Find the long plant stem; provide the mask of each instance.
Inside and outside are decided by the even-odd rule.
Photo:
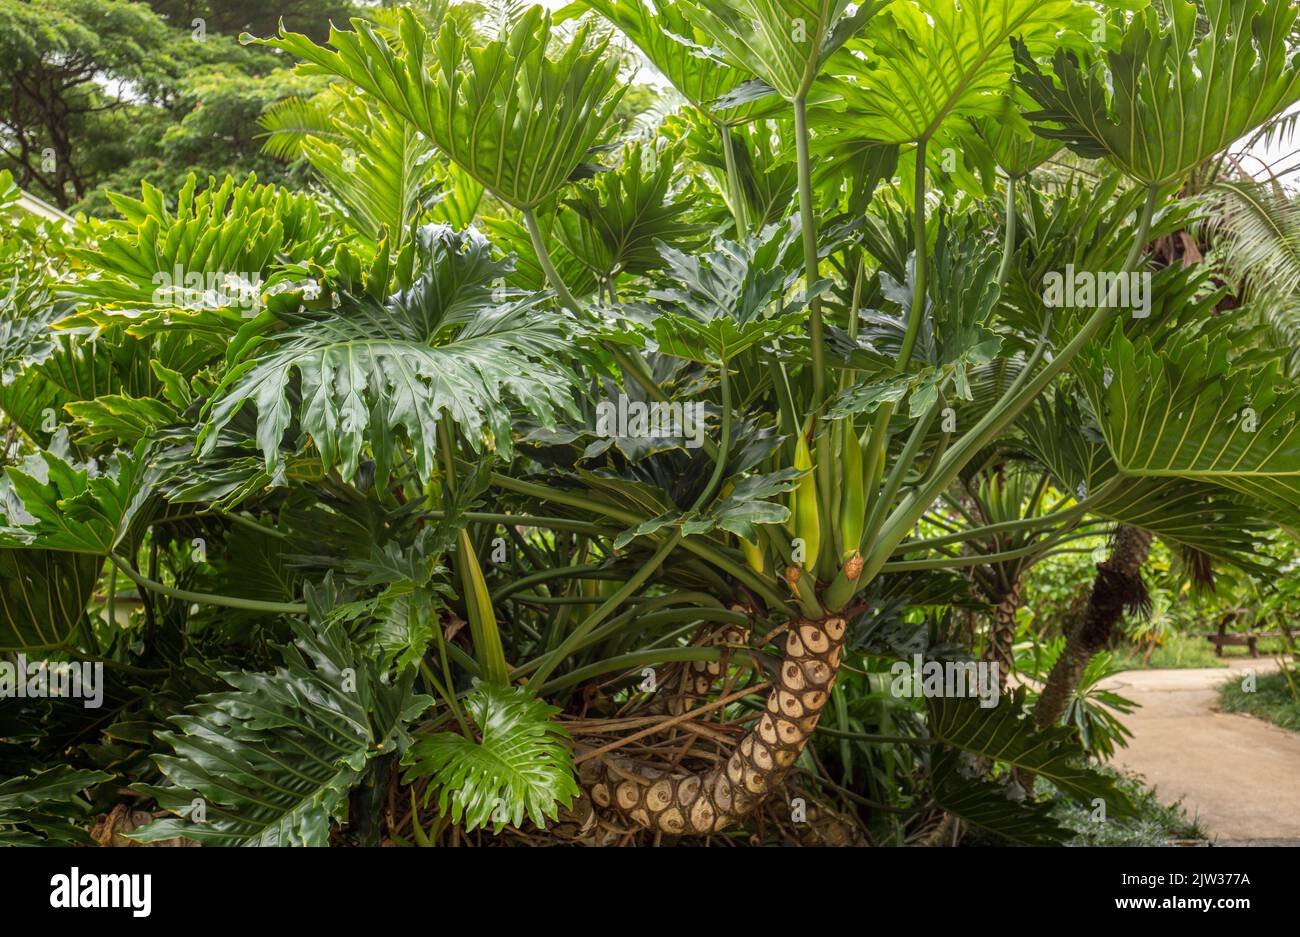
[[[537,257],[547,281],[562,304],[575,313],[583,311],[554,266],[551,256],[533,210],[529,208],[522,211],[523,219]]]
[[[896,374],[905,371],[915,347],[925,312],[928,269],[928,238],[926,214],[926,140],[917,142],[914,176],[913,231],[913,294],[903,341],[895,365]],[[889,434],[889,423],[895,412],[896,404],[886,402],[877,410],[863,465],[868,474],[868,501],[869,521],[864,526],[860,547],[864,548],[877,539],[881,522],[889,507],[889,497],[880,489]],[[842,606],[852,593],[840,594],[842,588],[828,593],[827,598],[832,610]],[[850,581],[841,574],[836,580]],[[859,575],[856,581],[861,582],[863,577]]]
[[[107,587],[106,606],[108,624],[110,628],[116,628],[117,624],[115,614],[116,599],[117,571],[116,565],[109,570],[109,578]]]
[[[152,580],[135,571],[126,561],[114,554],[109,554],[110,561],[139,587],[181,601],[274,614],[306,614],[309,608],[304,604],[270,602],[177,589]]]
[[[819,278],[817,219],[813,199],[809,128],[807,118],[806,94],[801,93],[792,100],[795,124],[799,206],[805,266],[805,288],[808,297],[812,379],[811,411],[819,415],[826,398],[826,369],[823,312],[820,296],[815,292]],[[831,437],[825,426],[819,423],[814,432],[813,443],[814,455],[813,466],[819,514],[828,525],[836,515],[834,465]],[[834,537],[823,537],[818,558],[814,558],[814,569],[818,572],[829,571],[834,561]]]
[[[859,249],[857,256],[856,270],[850,304],[847,326],[847,332],[850,338],[856,339],[860,330],[860,314],[863,288],[866,278],[866,268],[865,251]],[[844,390],[853,385],[857,371],[846,368],[841,376],[840,390]]]
[[[793,100],[797,155],[798,193],[805,264],[805,277],[810,315],[809,324],[812,350],[813,392],[813,410],[818,412],[825,396],[825,360],[821,301],[814,289],[819,278],[817,228],[813,202],[806,101],[802,95]]]
[[[643,620],[649,619],[653,622],[656,611],[678,605],[690,605],[689,611],[700,620],[716,620],[716,616],[726,613],[730,615],[713,596],[706,593],[690,592],[680,592],[639,601],[621,613],[606,621],[587,635],[575,650],[580,650],[624,628],[635,624],[639,629]],[[538,656],[511,671],[511,680],[531,675],[545,660],[545,656]],[[557,642],[547,646],[553,649],[559,646]],[[731,621],[730,617],[721,620]]]
[[[421,660],[418,665],[421,673],[427,682],[443,700],[455,717],[461,729],[462,733],[466,738],[473,739],[473,734],[458,702],[455,698],[435,675],[425,661]]]
[[[924,540],[902,542],[893,549],[893,555],[941,547],[960,542],[986,540],[991,537],[1039,527],[1071,522],[1082,516],[1119,486],[1121,479],[1117,476],[1108,481],[1092,495],[1063,511],[1049,511],[1040,515],[971,528],[950,534]]]
[[[659,568],[667,557],[682,539],[682,532],[678,530],[673,533],[620,589],[603,603],[564,639],[558,648],[548,653],[545,660],[538,668],[529,685],[541,685],[560,663],[578,646],[588,633],[603,621],[620,605],[636,592]]]
[[[769,582],[741,563],[731,560],[717,547],[698,537],[691,537],[681,541],[682,548],[695,554],[732,577],[763,598],[777,614],[791,615],[785,601]],[[518,493],[599,513],[631,526],[639,525],[647,519],[632,512],[596,501],[577,493],[558,490],[533,482],[528,482],[495,473],[491,476],[493,484]]]
[[[937,401],[930,409],[915,425],[897,460],[885,481],[879,496],[874,503],[866,527],[869,531],[876,529],[880,518],[889,503],[891,503],[901,487],[905,474],[915,461],[930,425],[940,409],[940,405]]]
[[[736,240],[743,242],[749,231],[748,208],[746,204],[730,128],[718,123],[717,128],[722,142],[725,170],[733,215],[736,227]]]
[[[1088,530],[1077,532],[1069,526],[1043,539],[1019,548],[993,553],[958,556],[945,556],[933,559],[894,561],[884,563],[882,571],[893,572],[946,569],[989,565],[1043,553],[1059,543],[1094,537],[1096,533]]]
[[[1061,373],[1067,368],[1082,349],[1112,322],[1113,309],[1097,308],[1067,345],[1037,374],[1022,383],[1019,379],[987,414],[946,453],[934,478],[926,485],[919,488],[890,515],[877,535],[861,576],[854,583],[840,576],[827,592],[828,601],[847,602],[853,593],[865,587],[881,569],[888,557],[939,494],[948,487],[974,455],[995,438]],[[1126,257],[1122,272],[1130,272],[1138,262],[1148,239],[1159,190],[1153,186],[1148,189],[1134,241]],[[1028,378],[1029,368],[1020,377]]]
[[[230,521],[235,524],[264,535],[283,540],[288,538],[290,534],[277,529],[268,527],[258,522],[233,511],[228,512],[212,509],[211,513]]]
[[[694,647],[660,648],[633,652],[593,663],[557,677],[537,689],[539,695],[548,696],[559,690],[585,681],[593,677],[609,673],[637,670],[644,666],[681,661],[719,661],[729,649],[714,647]],[[732,656],[747,655],[757,664],[763,657],[755,652],[740,651]]]
[[[1008,278],[1014,253],[1017,226],[1016,203],[1017,177],[1009,176],[1007,182],[1007,187],[1005,209],[1006,214],[1005,223],[1003,253],[999,271],[998,280],[999,286],[1004,286]]]
[[[722,412],[721,417],[721,443],[710,479],[692,507],[692,512],[699,511],[714,495],[723,475],[730,452],[732,419],[731,406],[731,389],[727,361],[721,363],[719,374]]]
[[[912,302],[905,333],[896,368],[900,372],[906,369],[916,344],[925,312],[928,266],[928,238],[926,216],[926,140],[917,142],[915,169],[913,223],[914,278]]]
[[[562,566],[544,569],[511,581],[492,594],[492,601],[496,603],[513,594],[530,588],[534,585],[557,579],[576,578],[601,578],[600,574],[607,573],[603,578],[616,579],[620,577],[616,570],[606,570],[599,564]]]
[[[507,527],[520,526],[564,531],[597,536],[617,533],[617,531],[599,525],[567,518],[482,512],[463,512],[459,515],[470,522],[495,524]],[[423,516],[432,519],[443,519],[446,515],[446,511],[436,510],[424,511]]]

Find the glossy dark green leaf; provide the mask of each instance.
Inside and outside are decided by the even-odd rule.
[[[221,675],[231,689],[205,695],[172,721],[178,730],[157,733],[173,753],[155,756],[168,785],[138,787],[176,817],[158,820],[129,834],[135,840],[152,843],[180,836],[207,845],[328,845],[331,817],[361,778],[371,757],[400,752],[406,744],[405,725],[432,703],[428,697],[412,694],[413,670],[386,683],[376,660],[357,653],[340,626],[294,624],[295,645],[282,649],[283,664],[272,673],[234,672]],[[202,823],[195,817],[196,806],[202,804]]]

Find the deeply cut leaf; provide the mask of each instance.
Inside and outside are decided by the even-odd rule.
[[[471,830],[491,824],[498,833],[507,823],[520,826],[526,815],[537,827],[544,827],[547,818],[556,818],[560,804],[568,805],[579,792],[573,772],[572,756],[566,743],[567,731],[550,718],[560,710],[528,696],[524,690],[480,682],[464,702],[481,737],[477,742],[447,731],[417,740],[404,760],[406,784],[423,777],[431,777],[430,795],[437,786],[439,811]]]

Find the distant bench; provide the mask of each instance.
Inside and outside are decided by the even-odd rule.
[[[1252,658],[1258,658],[1257,641],[1262,638],[1279,638],[1284,636],[1281,632],[1250,632],[1239,634],[1228,634],[1226,630],[1227,626],[1236,616],[1228,614],[1219,624],[1217,632],[1203,634],[1216,648],[1216,656],[1222,657],[1224,645],[1247,646]]]

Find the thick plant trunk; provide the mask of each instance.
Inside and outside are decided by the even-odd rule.
[[[1036,726],[1047,729],[1058,722],[1084,671],[1094,655],[1108,646],[1115,628],[1123,619],[1126,610],[1132,612],[1145,607],[1149,600],[1139,572],[1149,553],[1153,537],[1151,532],[1121,524],[1116,530],[1108,559],[1098,565],[1088,605],[1081,620],[1068,636],[1065,647],[1051,670],[1033,713]]]
[[[610,810],[647,829],[675,835],[707,833],[722,830],[751,812],[777,787],[813,733],[827,701],[841,661],[846,625],[844,618],[831,617],[821,621],[800,620],[789,628],[781,667],[769,693],[766,711],[726,761],[702,774],[664,770],[613,756],[585,763],[581,770],[582,784],[598,807]]]
[[[1014,667],[1014,642],[1017,629],[1016,614],[1022,603],[1022,584],[1018,579],[1009,592],[999,598],[995,607],[987,644],[983,657],[985,661],[998,664],[998,672],[1000,687],[1005,688],[1008,678]]]
[[[666,713],[675,717],[699,706],[725,676],[728,657],[722,660],[681,662],[668,670],[662,683],[643,711],[650,713]],[[746,646],[749,640],[749,629],[738,625],[727,625],[720,628],[704,631],[692,642],[692,646],[733,648]]]

